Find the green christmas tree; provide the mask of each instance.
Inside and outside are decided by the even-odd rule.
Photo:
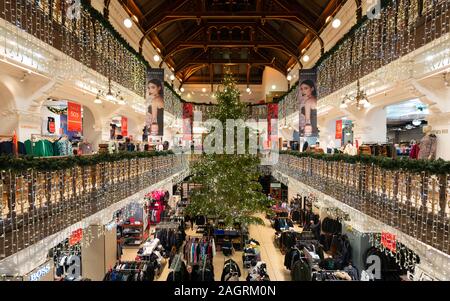
[[[198,189],[194,190],[191,197],[191,201],[186,211],[188,215],[204,215],[224,220],[226,225],[230,226],[237,222],[243,225],[262,224],[264,220],[254,215],[258,213],[266,213],[271,202],[262,191],[262,187],[258,180],[260,175],[258,171],[259,159],[256,155],[244,154],[227,154],[224,149],[223,154],[203,154],[200,160],[195,163],[192,168],[193,175],[192,182],[200,185]],[[225,129],[227,119],[237,120],[246,118],[246,105],[240,101],[240,93],[231,74],[226,74],[222,86],[222,91],[215,93],[218,103],[213,117],[221,121]],[[235,147],[239,143],[245,143],[248,151],[248,140],[250,132],[246,130],[246,141],[237,141],[235,136]]]

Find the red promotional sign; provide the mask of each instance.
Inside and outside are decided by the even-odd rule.
[[[396,236],[397,235],[386,232],[382,232],[381,239],[381,244],[393,252],[396,252]]]
[[[81,109],[81,105],[75,103],[69,102],[68,103],[68,116],[67,120],[68,126],[68,131],[75,132],[81,132],[82,130],[82,120]]]
[[[270,141],[276,141],[278,138],[278,130],[275,125],[272,124],[272,120],[278,120],[278,106],[277,102],[272,104],[268,104],[268,137]]]
[[[343,124],[342,120],[337,120],[336,123],[336,128],[335,139],[342,139],[342,134]]]
[[[193,116],[193,104],[191,103],[184,103],[183,106],[183,140],[189,141],[192,140],[192,136]]]
[[[49,133],[53,133],[51,134],[55,133],[55,121],[53,120],[49,120],[48,123],[48,127]]]
[[[128,136],[128,122],[127,117],[122,116],[121,119],[121,126],[122,136],[124,137]]]
[[[79,242],[81,242],[83,235],[83,231],[81,228],[72,232],[72,233],[69,239],[69,245],[71,246],[77,244]]]

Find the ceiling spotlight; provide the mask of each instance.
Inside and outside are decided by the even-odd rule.
[[[334,19],[332,23],[332,27],[336,29],[340,27],[341,23],[341,20],[336,18],[337,19]]]
[[[185,90],[184,87],[181,87],[180,90],[182,92],[186,91]]]
[[[129,29],[130,28],[132,27],[133,23],[131,19],[127,18],[123,21],[125,27]]]
[[[206,88],[202,88],[202,92],[205,93],[206,92]]]
[[[287,78],[288,81],[291,81],[292,80],[292,76],[290,75],[288,75]]]
[[[174,74],[170,75],[170,80],[173,81],[175,80],[175,76],[173,75]]]
[[[98,95],[97,95],[96,99],[94,101],[95,104],[102,104],[102,100],[100,99]]]
[[[328,16],[325,21],[325,23],[329,23],[332,19],[332,16]]]
[[[189,92],[187,95],[188,98],[191,98],[191,94]]]
[[[160,61],[160,56],[156,54],[156,56],[155,54],[153,58],[154,60],[156,62]]]
[[[304,55],[306,56],[302,56],[304,57],[302,58],[304,62],[308,62],[310,59],[311,58],[307,55]]]
[[[272,85],[271,89],[272,87],[272,90],[274,90],[276,89],[276,85]]]
[[[247,87],[246,90],[247,93],[250,93],[251,91],[250,87]]]
[[[135,22],[139,23],[139,20],[137,16],[135,15],[133,15],[132,18]]]

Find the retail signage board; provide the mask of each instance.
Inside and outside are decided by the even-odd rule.
[[[122,135],[123,137],[127,137],[128,135],[128,121],[127,117],[122,116],[121,119],[121,127]]]
[[[396,235],[391,233],[386,232],[382,232],[381,239],[381,244],[388,249],[393,252],[396,252],[396,243],[397,243],[396,239]]]
[[[82,130],[82,122],[81,105],[76,103],[70,102],[68,102],[68,118],[67,123],[68,131],[79,132],[83,131]]]
[[[80,242],[81,242],[83,235],[83,229],[80,228],[72,232],[72,233],[69,239],[69,245],[71,246],[76,244]]]
[[[342,139],[342,136],[343,124],[342,120],[337,120],[336,122],[335,139],[340,139],[338,140]]]
[[[24,277],[25,282],[26,281],[53,281],[54,273],[54,264],[53,259],[50,259],[35,269]]]

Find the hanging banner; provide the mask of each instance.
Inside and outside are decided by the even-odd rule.
[[[268,127],[268,138],[270,142],[279,140],[278,139],[278,126],[276,122],[274,125],[272,121],[277,122],[278,118],[278,103],[272,103],[267,105],[267,109]]]
[[[192,103],[183,103],[183,140],[187,141],[191,141],[192,139],[193,118],[193,112],[194,112]]]
[[[127,117],[122,116],[121,119],[121,132],[123,137],[127,137],[128,135],[128,122]]]
[[[81,132],[82,130],[82,122],[81,105],[72,102],[68,102],[68,110],[67,127],[68,131]]]
[[[388,249],[393,252],[396,252],[396,236],[397,235],[386,232],[382,232],[381,239],[381,244]]]
[[[150,129],[150,137],[160,137],[164,135],[164,69],[158,68],[149,68],[147,71],[146,94],[146,102],[147,108],[146,125],[147,129]]]
[[[335,139],[342,139],[342,135],[343,125],[342,120],[337,120],[336,122]]]
[[[318,137],[317,112],[317,98],[318,98],[316,86],[317,77],[317,73],[316,69],[303,69],[299,71],[299,84],[297,92],[297,99],[299,106],[299,123],[300,137]]]

